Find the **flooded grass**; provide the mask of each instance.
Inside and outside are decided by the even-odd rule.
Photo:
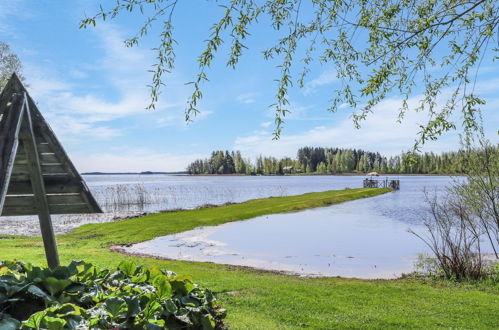
[[[217,187],[167,186],[162,187],[147,185],[143,183],[135,183],[131,184],[119,184],[91,187],[92,193],[103,210],[102,214],[52,215],[54,231],[57,235],[67,233],[84,224],[111,222],[145,215],[149,213],[168,212],[190,209],[212,207],[234,203],[238,201],[243,201],[250,196],[245,190],[221,186]],[[37,216],[23,216],[21,217],[0,217],[0,234],[14,235],[37,236],[41,235]],[[275,196],[287,196],[287,189],[283,186],[275,187],[262,187],[257,190],[257,196],[261,198]]]

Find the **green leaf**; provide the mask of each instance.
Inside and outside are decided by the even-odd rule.
[[[127,304],[125,300],[121,298],[117,297],[112,297],[114,298],[110,298],[105,301],[105,306],[106,310],[111,317],[114,318],[123,317],[126,315],[127,309]]]
[[[165,307],[166,311],[167,311],[172,314],[176,314],[178,310],[178,308],[172,299],[167,299],[165,302]]]
[[[35,296],[43,299],[50,302],[54,301],[54,298],[50,296],[44,291],[35,285],[32,285],[28,287],[27,292]]]
[[[151,280],[155,278],[155,277],[163,274],[160,269],[160,268],[156,266],[151,266],[153,267],[149,267],[147,270],[149,274],[149,279]]]
[[[132,297],[124,297],[125,302],[126,300],[128,312],[127,315],[129,317],[136,317],[141,311],[140,307],[139,300],[136,296]]]
[[[9,299],[8,298],[4,293],[0,292],[0,304],[6,303],[5,302]]]
[[[181,303],[186,306],[192,307],[196,307],[200,306],[200,304],[198,300],[192,297],[188,296],[184,296],[180,298]]]
[[[173,289],[175,293],[178,293],[182,295],[187,295],[196,287],[190,281],[186,280],[180,280],[176,279],[170,282]]]
[[[57,317],[72,316],[80,316],[81,314],[82,308],[74,304],[68,303],[57,307],[57,309],[55,310]]]
[[[150,330],[154,330],[165,329],[165,324],[164,320],[148,320],[148,321],[145,325],[145,329]]]
[[[146,273],[140,273],[131,277],[131,281],[134,283],[142,283],[146,281],[148,277]]]
[[[62,330],[67,323],[64,319],[46,316],[46,317],[43,318],[43,322],[45,325],[47,329],[54,330]]]
[[[23,322],[22,326],[23,330],[25,328],[32,328],[37,329],[41,327],[41,323],[43,319],[47,314],[47,311],[41,311],[30,316],[28,320],[24,322]]]
[[[59,266],[53,270],[53,272],[52,276],[58,279],[68,279],[70,275],[70,270],[65,266]]]
[[[6,318],[1,320],[0,321],[0,330],[15,330],[21,327],[21,322],[13,318]]]
[[[154,316],[155,316],[156,313],[162,309],[162,307],[160,303],[156,301],[152,300],[150,301],[149,301],[145,308],[143,312],[143,316],[146,318],[150,318]]]
[[[156,289],[156,293],[158,297],[160,300],[164,300],[168,298],[171,298],[172,294],[172,287],[168,280],[166,276],[162,275],[158,275],[160,276],[155,277],[152,283],[153,285]]]
[[[69,280],[63,279],[58,279],[54,277],[48,277],[42,282],[45,287],[50,293],[53,296],[61,292],[67,287],[73,283]]]
[[[126,275],[130,277],[134,275],[137,269],[137,268],[136,264],[132,261],[123,261],[118,265],[118,269],[120,270]]]
[[[215,329],[215,327],[216,323],[214,319],[211,315],[207,315],[202,318],[201,323],[203,330],[210,330]]]

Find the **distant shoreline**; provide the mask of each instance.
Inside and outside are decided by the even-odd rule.
[[[309,173],[307,174],[256,174],[258,175],[240,174],[192,174],[184,173],[190,176],[269,176],[273,177],[278,176],[368,176],[367,173],[348,173],[326,174]],[[377,176],[372,177],[401,176],[462,176],[465,174],[448,174],[444,173],[436,174],[412,174],[408,173],[394,174],[395,173],[387,174],[381,174],[381,173]]]
[[[348,173],[326,174],[311,173],[295,174],[285,174],[281,175],[277,174],[259,174],[255,175],[245,174],[190,174],[186,171],[172,172],[153,172],[148,171],[144,172],[85,172],[80,175],[173,175],[202,176],[207,176],[212,177],[216,176],[225,177],[250,176],[263,176],[267,177],[286,176],[367,176],[367,173]],[[389,174],[380,174],[376,177],[408,176],[462,176],[465,174],[449,174],[445,173],[433,174],[414,174],[406,173],[396,174],[393,173]]]
[[[185,171],[171,172],[159,172],[145,171],[143,172],[85,172],[80,174],[83,175],[159,175],[157,174],[164,175],[172,175],[187,174],[189,173]]]

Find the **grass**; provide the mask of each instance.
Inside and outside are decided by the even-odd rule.
[[[499,323],[499,287],[491,285],[485,289],[473,285],[469,286],[429,284],[410,279],[396,280],[366,280],[335,278],[316,278],[312,279],[255,270],[249,268],[229,266],[206,263],[160,260],[127,256],[109,251],[111,245],[139,242],[161,236],[192,229],[199,226],[213,225],[250,218],[265,214],[295,211],[313,207],[318,207],[360,198],[371,197],[388,192],[388,189],[353,189],[307,194],[295,196],[260,199],[227,206],[159,214],[112,223],[84,225],[71,233],[57,237],[62,263],[75,259],[81,259],[103,266],[111,267],[126,259],[131,259],[140,264],[155,265],[183,274],[189,274],[196,282],[213,289],[229,312],[227,322],[233,329],[292,329],[306,327],[316,329],[339,328],[495,328]],[[41,238],[2,235],[0,239],[1,259],[16,259],[40,264],[45,262]]]

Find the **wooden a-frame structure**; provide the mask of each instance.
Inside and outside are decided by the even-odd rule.
[[[0,215],[5,216],[32,215],[38,215],[48,264],[52,269],[60,264],[50,214],[102,213],[102,211],[51,129],[43,117],[16,74],[14,73],[0,95]]]

